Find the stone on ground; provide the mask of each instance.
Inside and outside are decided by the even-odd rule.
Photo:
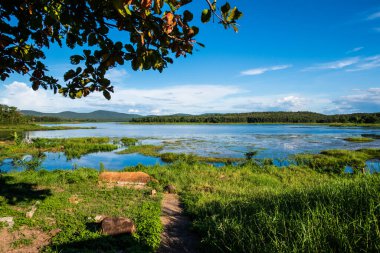
[[[150,176],[147,174],[143,172],[101,172],[99,176],[99,181],[109,183],[115,183],[119,185],[127,184],[136,185],[145,185],[150,181],[152,180]]]
[[[103,219],[101,223],[102,233],[106,235],[112,235],[129,234],[134,233],[136,230],[135,223],[134,225],[133,221],[127,218],[121,217],[108,217]]]

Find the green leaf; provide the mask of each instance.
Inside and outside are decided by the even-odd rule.
[[[103,91],[103,96],[108,100],[112,99],[111,98],[111,97],[110,93],[106,90]]]
[[[125,48],[128,52],[133,53],[135,52],[134,48],[131,44],[127,44],[126,43]]]
[[[229,11],[230,9],[230,5],[227,1],[221,8],[222,14],[226,15]]]
[[[193,20],[193,15],[190,11],[186,10],[185,10],[183,14],[183,21],[185,22],[189,22]]]
[[[205,9],[202,11],[201,20],[204,24],[205,23],[209,22],[211,17],[211,11],[209,9]]]
[[[64,75],[64,81],[67,81],[75,76],[75,72],[74,70],[71,70],[67,71]]]
[[[40,82],[37,81],[33,82],[32,87],[33,90],[35,91],[39,89],[39,83]]]
[[[236,8],[238,7],[234,7],[230,12],[229,17],[228,15],[227,21],[234,21],[238,19],[242,16],[242,12],[241,12]]]
[[[126,14],[123,3],[125,1],[121,0],[113,0],[113,5],[114,7],[119,13],[121,15],[124,17],[126,17]]]
[[[79,55],[74,55],[70,57],[71,63],[71,64],[75,65],[79,64],[81,60],[85,60],[83,59],[85,58]]]
[[[95,45],[97,42],[96,34],[94,33],[90,33],[88,37],[88,45],[91,46]]]
[[[76,98],[81,98],[83,94],[82,90],[78,91],[76,94]]]

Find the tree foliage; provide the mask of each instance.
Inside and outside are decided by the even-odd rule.
[[[1,105],[0,103],[0,125],[3,124],[16,124],[25,123],[29,120],[25,117],[18,111],[16,107],[10,107],[5,105]]]
[[[180,116],[176,115],[168,116],[151,116],[133,119],[132,122],[139,123],[365,123],[369,124],[374,123],[380,123],[380,113],[365,113],[347,114],[327,115],[310,112],[252,112],[250,113],[241,113],[219,114],[190,115],[186,116]]]
[[[110,94],[113,90],[110,80],[105,77],[108,70],[117,66],[130,62],[134,70],[157,70],[161,72],[169,63],[173,63],[173,57],[185,56],[192,53],[196,44],[204,46],[200,43],[196,42],[195,37],[199,31],[198,27],[192,25],[193,13],[184,9],[193,0],[35,0],[2,0],[0,6],[0,79],[4,81],[13,73],[28,74],[34,90],[41,88],[49,88],[71,98],[79,98],[84,97],[95,91],[102,92],[105,98],[110,99]],[[57,44],[61,47],[66,46],[72,49],[76,47],[83,47],[83,53],[70,56],[71,65],[77,65],[64,74],[64,84],[60,84],[57,78],[48,74],[48,69],[44,62],[45,58],[44,50],[48,48],[53,44]],[[201,20],[204,24],[209,22],[213,16],[226,28],[231,27],[237,32],[236,22],[243,14],[235,7],[231,7],[228,2],[219,7],[215,1],[205,0],[208,7],[202,11]],[[113,30],[117,29],[120,41],[110,35]]]

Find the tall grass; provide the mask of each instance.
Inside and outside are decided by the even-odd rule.
[[[323,174],[307,169],[296,167],[281,169],[271,166],[258,166],[253,163],[248,163],[242,166],[228,166],[221,168],[216,168],[207,165],[179,163],[168,166],[158,166],[150,168],[141,167],[137,169],[146,171],[158,179],[162,185],[172,183],[178,187],[186,212],[193,218],[193,228],[201,235],[203,247],[208,252],[378,252],[380,248],[379,218],[380,214],[380,177],[376,175],[339,175]]]

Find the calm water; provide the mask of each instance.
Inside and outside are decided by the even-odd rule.
[[[31,138],[41,137],[46,138],[93,137],[132,137],[139,138],[143,144],[164,144],[164,152],[180,152],[193,153],[205,156],[226,157],[244,157],[244,153],[254,150],[260,151],[256,157],[261,158],[286,159],[289,155],[306,152],[311,153],[316,153],[326,149],[352,149],[376,147],[380,147],[380,139],[370,143],[352,143],[342,140],[347,137],[360,136],[364,134],[375,134],[380,135],[380,129],[362,128],[345,128],[322,126],[294,125],[188,125],[144,125],[109,123],[84,123],[82,124],[65,124],[65,126],[75,126],[96,127],[98,129],[46,131],[38,131],[26,133]],[[127,166],[140,163],[148,165],[160,163],[160,159],[133,154],[127,155],[118,155],[113,152],[107,152],[87,155],[75,160],[67,161],[63,154],[49,154],[43,164],[44,168],[59,168],[66,169],[74,166],[97,167],[102,161],[107,169],[121,169]],[[5,164],[0,168],[4,170]]]

